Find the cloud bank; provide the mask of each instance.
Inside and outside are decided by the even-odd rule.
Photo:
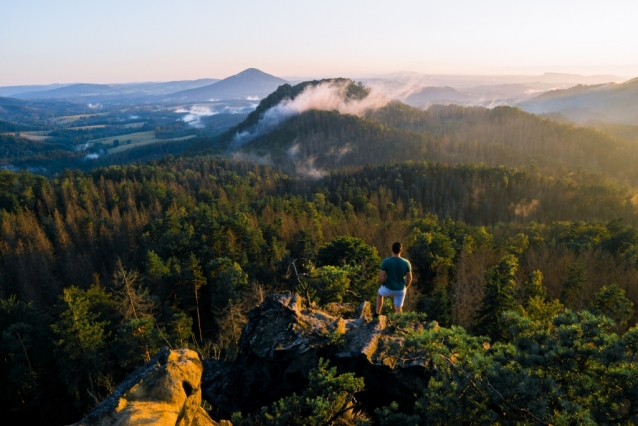
[[[367,111],[385,106],[391,99],[373,90],[364,99],[346,99],[346,93],[349,82],[344,83],[326,82],[315,86],[309,86],[293,99],[285,99],[265,112],[258,123],[250,130],[238,133],[233,138],[232,148],[237,149],[254,138],[270,131],[289,118],[309,110],[337,111],[341,113],[361,116]]]
[[[252,103],[247,106],[222,106],[216,105],[212,106],[208,105],[192,105],[188,107],[181,107],[173,111],[176,113],[185,115],[179,119],[192,126],[192,127],[201,128],[205,127],[202,122],[202,118],[220,114],[235,114],[248,113],[256,108],[257,104]]]

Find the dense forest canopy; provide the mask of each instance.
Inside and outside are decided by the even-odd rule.
[[[167,341],[176,346],[193,346],[209,356],[231,357],[246,313],[255,303],[256,295],[275,290],[297,291],[300,282],[289,270],[293,259],[305,259],[300,266],[312,277],[312,296],[316,303],[347,302],[355,304],[375,296],[375,266],[360,259],[384,257],[394,239],[405,241],[407,254],[414,264],[417,283],[408,300],[409,309],[423,312],[443,325],[456,325],[492,336],[493,321],[479,319],[488,294],[489,271],[505,259],[512,264],[512,306],[542,303],[537,309],[558,313],[563,309],[598,309],[614,318],[621,333],[635,321],[632,305],[638,303],[638,230],[624,223],[636,223],[635,207],[620,188],[584,171],[561,183],[537,174],[487,166],[448,166],[424,163],[385,165],[332,174],[316,182],[288,176],[267,166],[210,157],[167,159],[158,163],[97,169],[89,173],[67,172],[51,181],[28,173],[2,172],[2,262],[0,266],[3,331],[20,326],[29,351],[37,350],[42,358],[33,359],[39,395],[58,394],[55,406],[61,422],[69,420],[110,392],[110,387]],[[33,384],[18,346],[3,346],[6,399],[23,415],[34,410]],[[628,302],[626,311],[605,310],[607,292]],[[132,304],[138,314],[121,312],[122,303]],[[540,291],[544,299],[527,303],[532,291]],[[81,325],[69,312],[84,312]],[[61,411],[60,398],[68,391],[70,395]],[[51,417],[54,406],[42,408]],[[19,394],[31,402],[18,403]],[[611,211],[597,209],[604,203]]]

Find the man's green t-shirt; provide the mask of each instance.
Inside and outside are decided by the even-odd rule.
[[[411,265],[408,260],[398,257],[390,257],[383,260],[381,267],[381,270],[386,272],[386,278],[384,284],[384,286],[390,290],[402,290],[406,287],[405,278],[406,274],[411,271]]]

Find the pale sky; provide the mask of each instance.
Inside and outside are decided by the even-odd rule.
[[[366,1],[244,0],[107,0],[0,0],[0,86],[13,85],[80,82],[103,83],[180,80],[202,78],[224,78],[251,66],[279,76],[365,76],[402,71],[411,71],[432,74],[539,74],[545,72],[563,72],[638,76],[638,0],[420,0]]]

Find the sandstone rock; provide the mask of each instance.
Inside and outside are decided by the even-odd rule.
[[[202,363],[197,353],[188,349],[172,350],[164,348],[148,362],[134,372],[121,383],[115,391],[82,420],[74,425],[91,426],[163,425],[188,426],[206,426],[217,425],[200,405],[201,401],[201,392],[200,387],[202,372]]]
[[[360,304],[360,306],[356,309],[354,317],[356,319],[362,318],[371,319],[372,317],[372,309],[370,303],[367,301],[365,301]]]
[[[385,406],[396,400],[400,404],[414,402],[414,394],[421,394],[426,387],[432,372],[427,366],[428,358],[422,354],[409,360],[397,359],[390,348],[402,346],[403,338],[387,325],[387,317],[381,316],[377,321],[371,318],[369,305],[364,304],[359,308],[355,319],[342,319],[317,310],[304,309],[301,297],[291,294],[276,294],[268,297],[263,304],[249,314],[249,321],[243,331],[236,358],[230,363],[209,359],[204,361],[204,374],[202,378],[203,397],[213,405],[212,416],[218,418],[228,418],[235,411],[252,412],[294,392],[301,393],[306,385],[309,371],[317,366],[319,358],[326,358],[342,372],[353,372],[365,378],[366,390],[356,397],[371,413],[377,407]]]

